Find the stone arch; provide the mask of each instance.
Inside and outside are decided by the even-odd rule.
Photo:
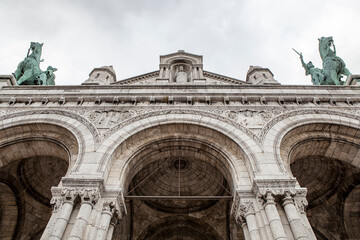
[[[360,126],[358,117],[347,114],[340,116],[339,112],[323,110],[319,110],[314,114],[308,114],[298,115],[294,112],[288,117],[273,125],[264,141],[272,141],[272,149],[268,147],[268,151],[273,151],[276,158],[283,171],[296,178],[300,186],[308,188],[307,199],[309,203],[308,212],[308,217],[311,224],[316,230],[315,233],[320,238],[328,239],[332,237],[336,239],[347,239],[347,232],[345,229],[345,217],[346,211],[343,210],[347,189],[357,181],[356,177],[360,171],[360,141],[358,137],[360,132]],[[360,197],[355,197],[351,201],[360,202]],[[304,113],[300,111],[297,113]]]
[[[129,123],[120,125],[122,127],[115,127],[116,130],[108,130],[111,132],[99,147],[97,151],[105,153],[98,170],[100,172],[104,172],[105,179],[107,179],[114,163],[116,152],[120,145],[125,144],[125,141],[136,134],[148,132],[153,128],[164,126],[171,124],[178,124],[179,126],[190,125],[201,127],[203,129],[208,129],[220,136],[226,136],[226,146],[236,149],[245,156],[245,164],[252,179],[256,173],[260,171],[257,160],[256,154],[262,152],[253,135],[243,129],[239,129],[229,123],[216,119],[211,116],[202,115],[201,117],[195,116],[197,111],[178,113],[169,111],[167,115],[165,112],[159,114],[155,113],[150,114],[145,117],[141,117],[129,120]],[[220,148],[223,148],[224,144],[222,143]],[[213,136],[207,136],[210,138]]]
[[[61,134],[62,131],[66,132],[71,139],[75,139],[77,147],[76,146],[76,151],[69,151],[71,155],[70,164],[74,171],[77,171],[85,153],[90,151],[94,151],[99,140],[97,131],[93,124],[80,116],[71,112],[59,110],[35,110],[31,111],[24,111],[12,113],[6,115],[0,116],[0,131],[4,132],[4,134],[0,136],[0,143],[6,141],[10,142],[9,136],[13,138],[12,140],[16,141],[16,136],[19,140],[21,137],[21,130],[30,137],[32,130],[39,132],[42,131],[42,134],[36,134],[42,136],[36,136],[44,139],[47,138],[48,140],[55,139],[60,144],[59,139],[66,140],[65,134]],[[57,129],[50,136],[45,136],[47,128],[42,126],[50,126]],[[29,125],[38,126],[33,129],[29,128]],[[15,135],[12,134],[13,128],[15,131]],[[70,147],[69,149],[71,150],[74,148]]]
[[[134,172],[134,166],[140,162],[139,159],[138,154],[142,153],[143,149],[148,148],[152,145],[158,147],[161,141],[166,141],[170,142],[189,141],[196,145],[200,146],[210,153],[208,154],[216,155],[222,159],[224,166],[216,165],[217,163],[212,163],[212,165],[221,168],[224,175],[235,184],[241,180],[247,183],[244,185],[251,185],[250,175],[251,170],[248,170],[246,155],[238,145],[226,136],[212,129],[200,126],[189,124],[174,123],[155,126],[142,130],[128,138],[117,147],[112,154],[111,164],[108,166],[109,170],[109,178],[105,178],[107,184],[113,185],[129,177],[127,174],[132,168],[131,172]],[[196,131],[202,131],[204,134],[199,134],[195,137],[194,135]],[[213,140],[224,140],[225,147],[223,143],[217,143]],[[188,133],[188,134],[178,132],[185,128]],[[211,141],[206,140],[206,137],[211,137],[208,135],[213,135]],[[173,133],[167,129],[174,129]],[[226,173],[227,169],[231,172]]]
[[[49,124],[30,123],[22,125],[18,125],[0,130],[0,146],[1,166],[5,166],[13,161],[17,161],[23,159],[30,159],[37,156],[49,156],[58,157],[67,161],[70,168],[73,167],[78,156],[79,146],[76,138],[68,130]]]
[[[176,63],[180,61],[183,61],[187,63],[187,64],[191,64],[191,65],[196,63],[198,61],[195,58],[187,56],[182,55],[180,56],[174,56],[170,58],[165,61],[165,64],[169,64],[170,65]]]
[[[212,216],[215,221],[211,223],[214,229],[217,223],[224,223],[230,216],[230,210],[229,203],[232,199],[232,194],[237,190],[250,191],[252,186],[250,175],[246,163],[246,156],[243,150],[230,138],[224,134],[212,128],[197,124],[174,121],[147,127],[137,125],[137,131],[120,143],[112,153],[109,168],[108,176],[105,180],[105,187],[109,189],[122,189],[125,199],[131,199],[127,206],[129,212],[124,222],[132,222],[134,231],[142,228],[143,221],[138,220],[144,216],[151,224],[156,216],[170,215],[177,219],[180,215],[192,216],[192,214],[204,215],[208,217]],[[190,197],[204,196],[204,199],[186,199],[177,200],[175,196]],[[147,199],[148,196],[170,197],[168,199]],[[228,233],[224,225],[220,225],[221,231]],[[219,197],[213,200],[206,197]],[[135,197],[146,197],[141,199]]]
[[[44,229],[51,214],[50,200],[52,195],[50,190],[52,186],[57,186],[62,178],[70,173],[77,165],[86,150],[95,148],[92,134],[86,126],[68,115],[62,116],[49,112],[44,114],[37,113],[31,112],[21,112],[0,117],[0,171],[2,176],[5,172],[11,177],[16,180],[15,190],[23,194],[20,198],[25,203],[21,205],[22,211],[18,211],[18,224],[19,228],[16,232],[17,236],[26,239],[37,239]]]
[[[223,240],[224,238],[220,236],[214,228],[205,222],[196,218],[191,217],[187,216],[171,216],[162,218],[146,227],[137,239],[138,240],[144,240],[167,239],[174,240],[180,238],[186,240],[194,239],[205,240],[209,239],[216,240]]]
[[[305,110],[293,111],[280,115],[269,122],[263,129],[260,134],[260,138],[262,141],[264,152],[269,154],[269,156],[274,156],[279,168],[283,172],[289,172],[289,165],[288,158],[284,157],[284,153],[280,153],[284,148],[283,144],[285,135],[295,129],[299,132],[302,131],[301,126],[305,128],[316,125],[313,124],[321,124],[324,126],[328,126],[329,129],[324,129],[321,134],[326,138],[330,137],[333,138],[335,133],[343,133],[348,131],[344,129],[354,129],[350,131],[353,136],[349,136],[349,142],[354,142],[356,138],[357,132],[360,127],[360,117],[352,114],[329,110],[315,109]],[[298,138],[304,137],[303,141],[307,138],[306,134],[299,134]],[[355,166],[359,166],[357,161],[352,164]],[[341,140],[344,136],[340,136],[339,141]]]

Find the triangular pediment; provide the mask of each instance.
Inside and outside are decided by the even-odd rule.
[[[164,55],[161,55],[160,58],[159,70],[137,76],[119,81],[113,84],[178,84],[182,85],[193,84],[247,84],[246,82],[233,78],[203,70],[203,56],[185,52],[186,51],[180,50],[178,52]]]

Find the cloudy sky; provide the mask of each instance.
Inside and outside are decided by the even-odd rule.
[[[356,0],[339,1],[331,0],[303,0],[299,1],[281,0],[126,0],[78,1],[74,0],[50,1],[0,0],[1,12],[0,16],[1,36],[0,74],[11,74],[25,57],[31,41],[44,42],[41,67],[44,71],[49,64],[57,68],[56,85],[79,85],[86,79],[93,68],[108,65],[113,65],[119,80],[159,69],[159,56],[180,50],[204,56],[204,70],[244,80],[250,64],[269,68],[274,74],[276,79],[283,84],[310,84],[310,76],[305,76],[299,58],[291,49],[292,47],[302,52],[306,61],[312,61],[317,67],[321,67],[321,61],[318,51],[318,36],[333,36],[338,54],[345,62],[352,73],[360,73],[360,1]]]

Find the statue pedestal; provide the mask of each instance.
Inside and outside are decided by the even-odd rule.
[[[350,85],[354,86],[355,85],[360,86],[360,74],[353,74],[349,75],[345,83],[343,84],[346,85]]]

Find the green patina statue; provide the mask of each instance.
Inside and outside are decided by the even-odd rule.
[[[341,81],[342,75],[348,76],[352,73],[346,68],[344,61],[340,57],[336,56],[336,52],[334,43],[332,37],[322,37],[319,41],[319,50],[320,54],[323,64],[323,69],[315,68],[311,61],[305,65],[303,58],[302,53],[298,53],[295,49],[293,49],[300,57],[301,63],[305,70],[305,75],[311,75],[313,85],[342,85],[344,81]],[[331,49],[332,46],[334,50]]]
[[[58,69],[51,67],[53,66],[49,66],[45,72],[40,69],[40,62],[42,62],[41,57],[43,43],[31,42],[31,44],[26,57],[23,61],[19,63],[14,75],[18,85],[55,85],[55,77],[54,72]],[[31,50],[31,55],[30,53]]]

